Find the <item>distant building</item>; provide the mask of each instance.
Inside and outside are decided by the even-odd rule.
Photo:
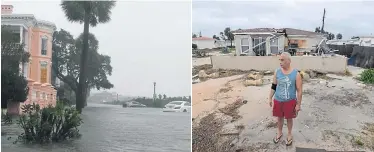
[[[25,51],[30,53],[30,62],[20,65],[21,73],[28,79],[29,93],[28,100],[23,103],[11,102],[8,106],[8,112],[12,114],[21,114],[21,105],[34,103],[39,104],[42,108],[48,106],[49,104],[54,105],[56,104],[56,92],[57,92],[51,84],[51,80],[52,76],[51,68],[52,62],[51,63],[52,51],[52,35],[56,28],[55,24],[47,21],[38,20],[31,14],[13,14],[13,5],[1,5],[1,25],[5,25],[9,26],[13,33],[19,35],[19,42],[25,44]]]
[[[199,37],[195,38],[192,38],[192,43],[197,45],[198,49],[209,49],[216,48],[215,41],[215,39],[208,37]]]

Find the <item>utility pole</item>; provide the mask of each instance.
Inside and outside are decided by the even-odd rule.
[[[156,82],[153,82],[154,88],[153,101],[154,103],[156,99]]]
[[[325,33],[324,29],[325,15],[326,11],[324,7],[323,19],[322,20],[322,24],[321,33]]]

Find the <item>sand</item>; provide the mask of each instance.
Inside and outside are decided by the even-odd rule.
[[[293,145],[289,147],[285,147],[285,142],[287,130],[286,126],[284,126],[282,142],[276,144],[272,143],[272,139],[275,135],[276,131],[275,127],[276,125],[275,120],[271,115],[271,109],[268,104],[268,96],[270,89],[270,84],[266,84],[262,86],[253,86],[245,87],[242,82],[243,75],[238,75],[224,78],[214,79],[199,83],[193,85],[193,108],[192,115],[194,119],[193,126],[197,130],[204,130],[197,127],[204,127],[204,125],[199,124],[201,119],[210,114],[214,113],[215,118],[211,120],[223,125],[218,134],[232,133],[232,136],[214,136],[214,138],[219,138],[221,148],[215,148],[216,151],[295,151],[296,147],[313,148],[320,148],[328,150],[357,150],[374,151],[374,146],[370,147],[369,143],[374,145],[373,137],[362,133],[363,128],[365,123],[374,123],[374,91],[372,87],[367,87],[353,78],[361,73],[362,69],[354,67],[349,67],[349,71],[354,75],[349,77],[333,75],[328,75],[332,80],[317,79],[313,79],[303,84],[303,99],[300,113],[294,121],[294,127],[293,131],[294,141]],[[219,109],[235,102],[237,100],[245,100],[249,101],[236,110],[240,117],[237,121],[229,121],[227,117],[219,113]],[[222,146],[222,144],[228,144],[231,146]],[[198,137],[199,133],[192,133]],[[224,121],[219,121],[220,118],[224,118]],[[196,151],[203,151],[200,147],[200,150],[193,149]]]

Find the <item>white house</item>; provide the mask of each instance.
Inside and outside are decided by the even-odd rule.
[[[197,45],[198,47],[198,49],[209,49],[216,48],[215,41],[215,39],[207,37],[198,37],[196,38],[192,38],[192,43]]]
[[[258,52],[262,55],[266,55],[277,54],[286,50],[293,50],[300,53],[309,52],[315,49],[321,41],[325,39],[324,35],[320,33],[290,28],[283,28],[279,29],[269,28],[255,28],[251,29],[245,29],[234,31],[232,32],[235,36],[235,40],[236,52],[239,55],[246,55],[251,54],[254,52]]]

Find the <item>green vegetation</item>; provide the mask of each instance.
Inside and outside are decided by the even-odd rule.
[[[226,27],[223,32],[220,32],[220,33],[222,40],[229,40],[231,44],[230,47],[231,49],[233,46],[233,41],[235,36],[234,35],[232,32],[230,27]]]
[[[167,97],[164,93],[164,95],[159,94],[158,96],[159,97],[154,100],[153,98],[139,97],[132,100],[138,102],[147,106],[147,107],[162,108],[168,103],[172,101],[186,101],[191,103],[191,96],[185,97],[187,96],[177,97]],[[121,105],[127,101],[113,101],[108,103],[109,104]]]
[[[192,49],[196,50],[198,48],[197,44],[192,44]]]
[[[154,103],[152,98],[148,98],[142,97],[144,98],[137,98],[133,100],[136,101],[147,106],[148,107],[162,108],[167,104],[172,101],[186,101],[191,102],[191,98],[190,96],[188,97],[182,96],[184,97],[168,97],[165,95],[163,95],[159,94],[159,97],[155,99]]]
[[[14,34],[12,34],[11,29],[7,26],[2,26],[1,31],[1,105],[2,109],[6,109],[9,102],[23,102],[27,100],[27,96],[29,91],[27,84],[27,80],[21,75],[19,65],[22,63],[27,63],[29,59],[30,54],[24,51],[24,44],[20,44],[20,42]]]
[[[80,137],[81,136],[78,129],[82,122],[79,113],[74,108],[66,107],[61,103],[59,101],[55,107],[51,106],[41,109],[40,106],[35,104],[25,105],[21,108],[23,113],[20,117],[17,123],[24,131],[18,138],[16,142],[33,143],[40,143],[40,144],[52,142],[57,142]]]
[[[53,59],[52,69],[55,74],[55,76],[64,82],[64,84],[58,88],[57,96],[63,101],[69,104],[77,104],[77,98],[79,83],[78,81],[80,76],[80,64],[82,52],[83,40],[83,33],[78,38],[74,39],[72,35],[68,32],[62,29],[60,31],[56,31],[53,35],[53,46],[52,61]],[[88,74],[86,78],[87,82],[87,87],[84,93],[87,97],[90,89],[95,88],[99,90],[102,89],[108,89],[113,88],[113,84],[109,82],[107,77],[112,74],[111,57],[106,55],[100,54],[98,53],[99,43],[95,36],[90,33],[89,36],[89,40],[88,65],[86,69]]]
[[[363,71],[360,75],[359,80],[365,83],[370,84],[374,84],[374,69],[367,69]]]
[[[2,112],[1,115],[2,113],[1,117],[1,121],[5,123],[4,124],[8,125],[6,124],[12,124],[13,123],[12,118],[12,116],[8,113],[6,113]]]
[[[90,26],[93,27],[101,23],[108,23],[111,19],[110,17],[112,8],[115,6],[116,2],[114,1],[62,1],[61,6],[68,20],[72,22],[76,22],[82,24],[83,22],[84,26],[83,34],[81,35],[82,41],[82,48],[79,63],[79,79],[79,83],[75,86],[77,86],[76,91],[76,107],[79,112],[81,112],[87,101],[87,93],[89,85],[86,83],[89,75],[88,64],[89,59],[91,56],[89,55],[90,45],[89,41],[90,35],[89,30]]]

